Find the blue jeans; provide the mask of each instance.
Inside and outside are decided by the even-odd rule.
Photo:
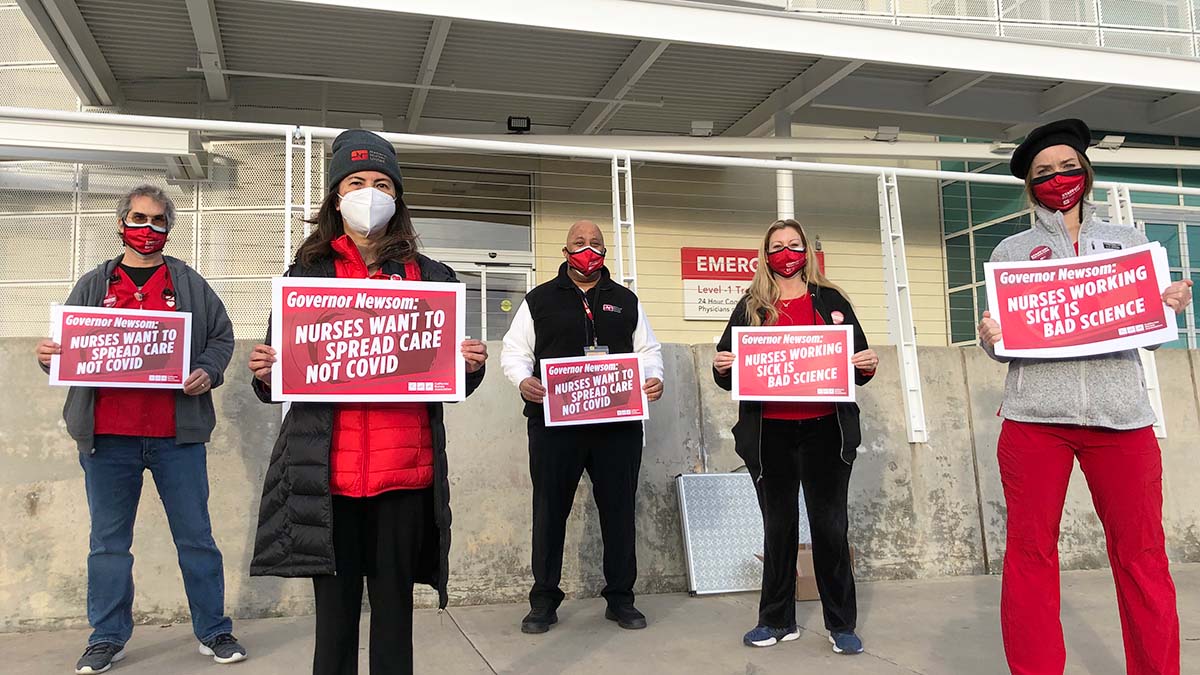
[[[87,644],[108,642],[123,646],[131,636],[133,623],[132,610],[134,591],[131,546],[145,468],[150,470],[162,502],[176,548],[196,637],[202,642],[232,631],[231,619],[224,615],[224,581],[222,556],[213,539],[207,504],[209,495],[205,444],[176,444],[174,439],[125,436],[96,436],[94,454],[79,456],[84,473],[91,524],[88,570],[87,614],[93,632]]]

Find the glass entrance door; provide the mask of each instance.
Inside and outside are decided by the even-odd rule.
[[[456,271],[458,278],[467,285],[467,336],[487,340],[501,340],[508,329],[519,306],[532,283],[532,270],[524,267],[501,266],[467,262],[460,263],[448,261],[449,265]]]

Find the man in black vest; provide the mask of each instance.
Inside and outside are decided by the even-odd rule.
[[[505,375],[518,387],[525,402],[533,493],[533,541],[532,568],[535,581],[530,594],[531,610],[521,623],[522,633],[545,633],[557,620],[556,610],[565,596],[559,587],[566,524],[581,475],[585,469],[592,481],[604,546],[603,570],[607,584],[602,593],[608,604],[605,617],[628,629],[645,628],[647,619],[634,607],[633,585],[636,579],[635,528],[635,497],[643,443],[642,425],[639,421],[545,427],[542,402],[546,392],[539,378],[541,359],[608,353],[641,353],[645,372],[644,389],[650,402],[659,399],[663,393],[661,351],[635,293],[612,280],[603,260],[606,252],[602,233],[594,222],[578,221],[570,228],[558,276],[528,292],[504,339],[501,362]]]

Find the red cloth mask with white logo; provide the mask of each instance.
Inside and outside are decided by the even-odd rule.
[[[768,254],[768,265],[775,274],[785,278],[792,278],[805,267],[807,260],[807,252],[801,249],[784,248]]]
[[[1057,211],[1067,211],[1074,207],[1084,197],[1084,185],[1086,181],[1086,172],[1083,168],[1051,174],[1037,178],[1032,181],[1032,187],[1036,200],[1047,208]]]
[[[585,277],[593,274],[603,266],[606,251],[589,246],[573,252],[568,252],[568,261],[569,265]]]
[[[167,233],[157,231],[149,225],[136,225],[126,223],[122,235],[122,240],[125,245],[144,255],[156,253],[163,249],[167,240]]]

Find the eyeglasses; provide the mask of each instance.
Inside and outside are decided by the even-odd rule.
[[[165,214],[159,214],[151,216],[138,212],[131,212],[126,215],[125,222],[125,226],[144,227],[148,226],[157,232],[164,233],[168,231],[167,219]]]

